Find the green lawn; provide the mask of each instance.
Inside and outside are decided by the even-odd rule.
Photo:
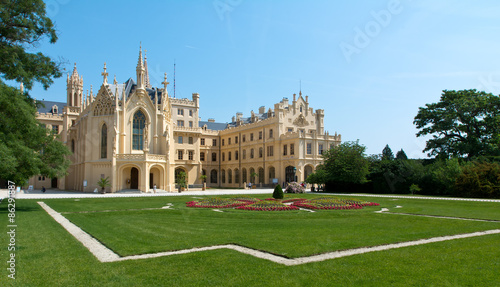
[[[389,286],[494,286],[500,282],[500,235],[490,235],[371,253],[289,267],[229,250],[218,250],[150,259],[109,263],[101,263],[91,253],[56,222],[33,200],[17,200],[16,205],[16,259],[16,281],[7,278],[7,268],[2,268],[0,286],[158,286],[163,285],[186,286]],[[379,203],[378,207],[366,207],[361,210],[334,210],[311,213],[306,211],[262,212],[230,209],[221,213],[208,209],[185,208],[185,203],[194,199],[189,196],[178,197],[42,200],[47,204],[121,256],[150,253],[232,243],[292,258],[346,249],[494,229],[500,229],[500,222],[480,222],[401,215],[373,213],[383,207],[395,212],[500,220],[500,203],[464,202],[433,200],[374,198],[358,198]],[[8,246],[6,201],[0,203],[0,220],[2,228],[1,246]],[[137,210],[147,208],[159,208],[171,202],[173,209]],[[1,247],[1,261],[6,262],[9,252]],[[77,213],[85,211],[105,211],[109,212]],[[300,195],[309,198],[317,195]]]

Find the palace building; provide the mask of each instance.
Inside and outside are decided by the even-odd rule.
[[[236,113],[229,123],[217,123],[212,119],[201,121],[199,117],[200,95],[194,92],[191,99],[171,98],[166,90],[168,84],[166,74],[161,88],[150,86],[146,59],[140,49],[136,71],[136,79],[130,78],[120,85],[116,80],[109,84],[105,63],[102,83],[96,95],[91,91],[83,94],[83,77],[79,75],[75,64],[72,74],[67,77],[67,103],[43,101],[46,108],[39,108],[37,115],[39,121],[58,133],[61,139],[72,152],[70,159],[72,163],[66,177],[49,179],[39,176],[31,178],[29,182],[35,189],[48,188],[93,192],[99,179],[109,177],[111,185],[106,192],[113,192],[133,189],[149,193],[155,184],[158,190],[176,191],[176,176],[182,171],[186,173],[188,188],[200,188],[205,180],[207,186],[241,188],[250,181],[254,185],[270,186],[294,181],[303,182],[322,161],[321,153],[325,150],[341,143],[341,135],[330,135],[324,131],[324,110],[310,108],[308,97],[294,94],[291,103],[286,97],[268,109],[260,107],[257,114],[252,111],[250,117],[243,117],[243,113]]]

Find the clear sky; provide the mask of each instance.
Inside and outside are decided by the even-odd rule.
[[[325,131],[341,133],[343,141],[358,141],[366,146],[368,154],[379,154],[387,143],[396,152],[402,148],[411,158],[424,157],[425,139],[417,138],[413,120],[420,106],[439,101],[442,90],[477,89],[498,94],[500,90],[500,3],[496,1],[421,1],[399,0],[308,1],[220,0],[192,1],[104,1],[46,0],[48,13],[56,24],[59,40],[53,45],[44,42],[36,49],[65,62],[66,71],[71,72],[75,62],[84,82],[84,93],[92,85],[95,94],[102,83],[103,63],[107,63],[110,83],[115,75],[118,82],[123,83],[130,77],[134,78],[140,44],[146,50],[150,77],[153,86],[161,86],[164,71],[169,74],[169,94],[173,95],[174,60],[176,64],[176,98],[191,98],[192,93],[200,93],[200,115],[202,119],[215,118],[217,122],[228,122],[238,111],[249,117],[251,110],[257,111],[260,106],[272,107],[284,97],[291,99],[301,89],[304,96],[308,95],[311,108],[325,110]],[[45,92],[39,85],[30,92],[33,98],[66,102],[65,74]]]

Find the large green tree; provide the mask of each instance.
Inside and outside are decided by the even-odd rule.
[[[24,83],[24,88],[31,89],[35,81],[41,83],[46,90],[53,83],[53,79],[62,76],[59,64],[41,53],[30,53],[41,41],[47,37],[50,43],[55,43],[57,39],[56,31],[50,18],[46,16],[45,5],[42,0],[6,0],[0,2],[0,75],[5,79]]]
[[[323,156],[324,160],[323,167],[327,174],[327,178],[328,182],[344,184],[353,184],[364,183],[369,172],[369,162],[365,154],[366,147],[356,142],[345,142],[329,150],[323,152]]]
[[[36,103],[28,94],[6,84],[0,79],[0,178],[13,181],[19,185],[24,184],[29,177],[40,174],[49,177],[59,177],[65,175],[69,162],[67,158],[69,151],[57,138],[57,136],[49,131],[36,120]],[[46,36],[51,44],[57,40],[56,32],[52,22],[45,14],[45,4],[40,0],[11,1],[0,1],[0,74],[3,79],[16,81],[23,84],[29,91],[35,82],[40,82],[45,89],[53,82],[53,78],[62,76],[59,65],[41,53],[30,53]]]
[[[487,156],[500,154],[500,98],[492,94],[473,90],[444,90],[438,103],[427,104],[419,109],[418,113],[413,122],[419,130],[416,136],[433,136],[427,141],[424,152],[429,152],[427,156],[434,156],[443,158],[458,157],[465,157],[470,158],[483,155]]]
[[[384,148],[382,152],[382,160],[392,160],[394,159],[394,155],[391,149],[388,144],[384,147]]]

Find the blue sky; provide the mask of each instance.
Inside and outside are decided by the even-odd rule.
[[[416,138],[413,119],[422,105],[439,101],[442,90],[479,89],[496,94],[500,92],[499,22],[500,4],[496,1],[412,1],[408,0],[334,1],[271,1],[251,0],[163,1],[98,1],[46,0],[48,14],[55,22],[59,37],[57,44],[42,43],[36,50],[66,61],[65,69],[70,73],[76,61],[78,71],[83,77],[85,91],[92,85],[95,94],[102,83],[101,71],[106,61],[110,82],[116,74],[117,82],[124,82],[131,76],[134,80],[140,42],[147,55],[150,77],[153,86],[161,86],[164,71],[169,75],[169,94],[173,95],[174,60],[176,64],[176,97],[191,98],[191,93],[200,93],[200,115],[203,121],[213,117],[219,122],[228,122],[237,111],[247,116],[261,106],[271,107],[285,97],[291,99],[301,88],[313,109],[325,109],[325,129],[331,133],[341,133],[343,141],[359,140],[367,149],[367,154],[379,154],[387,143],[395,153],[402,148],[412,158],[424,157],[425,139]],[[46,91],[37,85],[31,92],[34,98],[56,101],[66,101],[66,75],[59,79]]]

